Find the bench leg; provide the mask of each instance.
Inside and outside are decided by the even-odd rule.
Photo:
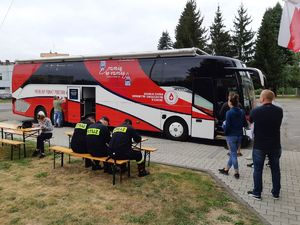
[[[64,153],[61,153],[61,167],[63,167],[64,159]]]
[[[122,167],[120,165],[119,169],[120,171],[120,183],[122,183]]]
[[[128,176],[129,178],[131,174],[129,173],[131,173],[130,162],[129,160],[127,164],[128,169],[127,174],[128,172]]]
[[[13,160],[13,145],[11,145],[11,160]]]
[[[26,149],[23,145],[24,157],[25,159],[26,157]]]
[[[150,152],[148,152],[148,168],[150,165]]]
[[[53,151],[53,155],[54,159],[53,157],[54,160],[53,161],[54,163],[53,166],[55,170],[55,165],[56,155],[56,151]]]
[[[19,144],[18,148],[19,152],[19,161],[21,157],[21,146]]]
[[[116,164],[114,163],[112,167],[113,175],[113,185],[115,185],[115,180],[116,168]]]

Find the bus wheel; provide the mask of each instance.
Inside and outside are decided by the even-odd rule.
[[[43,111],[46,116],[47,116],[47,114],[45,108],[42,106],[38,106],[35,110],[34,116],[34,120],[37,121],[37,116],[38,112]]]
[[[165,122],[164,131],[166,135],[169,139],[180,141],[184,141],[187,140],[188,136],[188,128],[186,122],[180,118],[171,118]]]

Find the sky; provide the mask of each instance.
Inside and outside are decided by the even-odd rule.
[[[0,0],[0,60],[9,60],[38,58],[41,52],[51,52],[67,53],[71,55],[98,55],[110,53],[118,53],[148,51],[156,50],[159,39],[163,31],[167,30],[174,42],[175,29],[187,0],[25,0]],[[203,25],[208,28],[212,24],[218,4],[223,15],[224,23],[228,29],[233,29],[233,21],[242,2],[252,20],[251,29],[256,32],[260,26],[263,15],[267,8],[274,7],[278,1],[283,5],[283,0],[196,0],[197,7],[204,18]]]

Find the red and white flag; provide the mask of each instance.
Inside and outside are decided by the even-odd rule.
[[[278,39],[278,45],[288,48],[293,51],[295,52],[299,52],[300,50],[300,0],[286,0],[285,3],[282,14],[280,27]]]

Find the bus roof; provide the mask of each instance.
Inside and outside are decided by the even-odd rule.
[[[16,63],[25,63],[46,62],[61,62],[76,61],[97,60],[121,59],[147,58],[169,57],[184,56],[195,56],[200,55],[197,53],[208,55],[207,53],[200,49],[196,48],[183,48],[183,49],[161,50],[154,51],[140,52],[125,53],[121,54],[120,53],[112,54],[99,55],[83,56],[74,56],[54,57],[40,58],[34,59],[20,60],[16,60]]]

